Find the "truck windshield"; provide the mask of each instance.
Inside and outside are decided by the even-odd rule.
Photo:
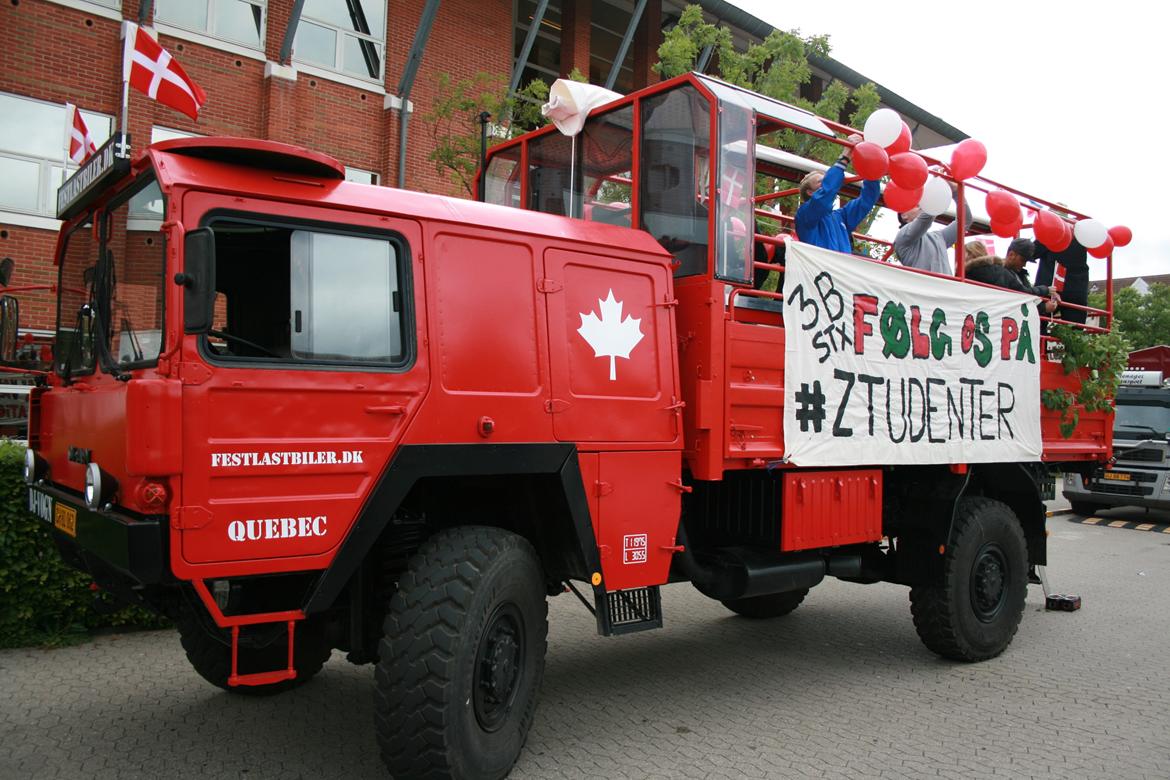
[[[60,265],[57,334],[56,371],[65,378],[93,372],[97,363],[106,373],[120,374],[123,370],[155,363],[162,348],[164,242],[160,233],[163,199],[154,178],[147,178],[93,217],[98,223],[97,238],[90,219],[67,236]]]
[[[1116,406],[1115,435],[1120,438],[1135,438],[1164,437],[1170,430],[1170,405],[1120,403]]]

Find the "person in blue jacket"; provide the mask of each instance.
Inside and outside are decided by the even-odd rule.
[[[836,199],[851,160],[852,146],[848,146],[835,164],[825,173],[814,172],[805,176],[800,185],[800,191],[803,202],[797,211],[795,221],[797,235],[800,241],[828,249],[852,254],[852,233],[875,205],[881,192],[880,183],[874,179],[863,182],[859,196],[840,208],[834,209]],[[851,145],[863,140],[859,134],[851,134],[848,139]]]

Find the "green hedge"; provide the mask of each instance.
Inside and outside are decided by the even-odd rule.
[[[91,578],[63,562],[44,522],[27,511],[27,490],[23,480],[24,446],[3,441],[0,445],[0,648],[65,643],[84,636],[93,629],[118,627],[126,629],[156,627],[166,624],[160,618],[140,608],[124,608],[113,612],[98,607],[115,603],[112,596],[90,590]]]

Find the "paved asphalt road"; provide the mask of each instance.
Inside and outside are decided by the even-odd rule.
[[[1056,589],[1081,593],[1085,607],[1078,613],[1045,613],[1039,588],[1030,589],[1023,625],[1005,656],[980,665],[961,665],[937,659],[920,644],[912,627],[906,589],[890,585],[860,586],[826,580],[791,616],[766,623],[737,619],[684,584],[664,589],[665,629],[621,638],[598,638],[591,617],[569,597],[553,599],[547,672],[536,723],[513,777],[1014,777],[1168,778],[1170,766],[1170,533],[1092,526],[1057,517],[1051,520],[1051,576]],[[313,682],[281,697],[256,700],[230,695],[206,685],[188,668],[173,631],[103,637],[75,648],[0,652],[0,777],[280,777],[347,778],[384,776],[372,735],[372,670],[348,665],[338,653]],[[1110,510],[1106,518],[1144,518],[1140,510]]]

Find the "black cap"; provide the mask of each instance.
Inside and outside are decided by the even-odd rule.
[[[1014,252],[1023,257],[1025,261],[1032,261],[1034,258],[1034,249],[1033,240],[1026,238],[1017,238],[1009,244],[1008,252]]]

